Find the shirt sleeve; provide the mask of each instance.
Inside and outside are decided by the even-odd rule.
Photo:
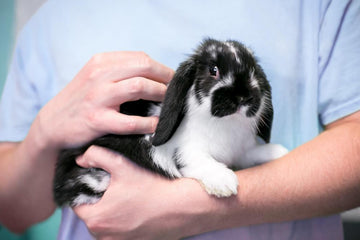
[[[319,37],[319,111],[321,123],[325,125],[360,110],[360,27],[360,1],[350,1],[339,0],[337,1],[331,1],[328,5],[322,20],[322,24],[320,28]]]
[[[0,101],[0,141],[5,142],[5,141],[14,142],[22,141],[26,136],[31,125],[42,105],[40,95],[39,83],[45,81],[47,77],[46,68],[43,64],[43,60],[39,51],[38,45],[40,44],[34,36],[38,35],[38,31],[33,31],[35,26],[27,26],[20,35],[18,39],[6,81]]]

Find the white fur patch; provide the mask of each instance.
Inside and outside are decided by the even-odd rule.
[[[238,182],[234,172],[229,169],[225,166],[240,165],[239,163],[247,150],[254,147],[256,145],[254,124],[256,124],[256,117],[249,119],[243,111],[224,117],[220,118],[212,116],[210,110],[211,106],[210,97],[204,98],[201,104],[198,103],[194,93],[194,89],[191,89],[187,105],[188,106],[187,113],[172,138],[166,144],[153,148],[153,154],[154,162],[163,168],[168,170],[175,176],[183,176],[198,179],[204,187],[208,193],[218,196],[229,196],[237,193]],[[179,174],[174,161],[169,161],[173,156],[176,150],[178,157],[178,164],[185,167],[181,169]]]
[[[155,147],[152,148],[151,153],[154,163],[161,168],[165,170],[171,175],[178,178],[182,176],[180,172],[178,170],[176,166],[176,162],[172,160],[177,147],[176,140],[172,140],[175,138],[173,136],[168,142],[162,145]]]
[[[150,108],[148,112],[148,115],[151,116],[160,116],[161,108],[161,104],[159,105],[151,104]]]
[[[151,105],[148,112],[148,116],[160,116],[160,115],[162,104],[157,105],[153,104],[151,104]],[[151,139],[154,135],[154,133],[150,134],[145,134],[144,140],[145,139],[146,141],[150,141]]]
[[[225,42],[225,45],[229,47],[230,51],[234,54],[236,62],[239,63],[240,63],[240,58],[239,58],[237,53],[236,50],[236,49],[231,42]]]
[[[264,144],[262,145],[258,145],[253,148],[248,150],[246,153],[246,157],[247,161],[242,164],[246,168],[265,163],[270,161],[274,159],[280,158],[288,153],[288,150],[281,145],[279,144]]]
[[[206,49],[208,53],[210,53],[213,59],[214,58],[215,59],[217,57],[216,52],[216,45],[214,44],[207,47],[209,48]]]
[[[80,195],[76,197],[72,203],[75,207],[76,206],[84,204],[94,204],[100,200],[100,198],[99,197],[91,196],[84,194],[80,194]]]
[[[260,119],[261,113],[267,106],[269,100],[267,95],[262,98],[259,110],[255,116],[251,117],[246,116],[247,107],[242,107],[236,113],[220,118],[211,115],[211,101],[210,97],[203,97],[201,105],[196,99],[194,87],[192,87],[189,92],[187,107],[187,112],[178,128],[170,140],[164,144],[153,148],[152,155],[154,162],[159,166],[169,172],[176,177],[180,176],[198,179],[208,193],[220,197],[226,197],[237,193],[238,182],[235,173],[225,166],[232,166],[244,168],[278,157],[286,153],[286,149],[278,147],[280,145],[265,144],[261,144],[257,141],[256,134],[258,122],[263,120]],[[218,84],[213,87],[212,92],[220,87],[231,83],[230,77],[229,80]],[[183,167],[178,170],[176,164]],[[175,151],[178,156],[174,159]]]
[[[101,192],[106,190],[110,182],[110,174],[109,174],[105,172],[99,172],[97,174],[100,179],[99,181],[96,177],[93,177],[93,175],[87,174],[80,176],[80,181],[85,184],[96,192]]]
[[[256,88],[259,89],[259,85],[258,81],[255,77],[254,74],[255,70],[253,68],[250,73],[250,84],[252,88]]]

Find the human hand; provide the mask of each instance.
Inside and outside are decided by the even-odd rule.
[[[86,64],[70,83],[41,110],[36,120],[39,134],[48,147],[62,148],[79,146],[97,137],[110,133],[119,134],[150,133],[154,131],[157,123],[157,118],[153,117],[147,117],[129,116],[119,113],[119,105],[128,101],[134,101],[140,99],[159,101],[163,100],[166,89],[166,85],[171,79],[173,75],[173,70],[153,60],[143,53],[139,52],[111,52],[96,55]]]
[[[107,149],[96,146],[91,146],[83,156],[77,159],[77,163],[83,167],[94,167],[103,169],[111,174],[111,183],[100,201],[92,205],[81,205],[74,208],[75,213],[84,221],[92,234],[98,239],[154,239],[159,240],[179,239],[184,232],[181,232],[180,223],[189,213],[183,214],[177,211],[170,200],[176,197],[178,193],[183,193],[181,186],[179,189],[177,180],[171,181],[137,166],[137,165],[118,154]],[[177,201],[177,207],[184,209],[182,206],[187,199]],[[198,190],[202,191],[200,185]]]

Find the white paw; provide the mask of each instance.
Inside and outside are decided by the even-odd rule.
[[[217,196],[218,197],[228,197],[232,195],[237,195],[238,181],[237,177],[233,171],[229,169],[225,169],[228,171],[220,171],[213,175],[214,176],[205,177],[207,178],[198,179],[208,194]]]
[[[218,197],[228,197],[232,195],[237,195],[238,181],[236,174],[231,170],[221,164],[212,164],[212,166],[207,166],[205,169],[203,166],[195,169],[189,169],[189,167],[182,170],[183,177],[188,177],[193,178],[199,181],[204,188],[208,194],[217,196]]]

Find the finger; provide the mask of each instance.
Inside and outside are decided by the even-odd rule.
[[[167,84],[172,78],[175,72],[170,68],[154,60],[147,55],[143,52],[131,52],[121,51],[119,52],[111,52],[98,54],[94,56],[90,62],[90,66],[94,66],[98,69],[102,69],[100,72],[106,79],[114,81],[118,81],[130,78],[137,77],[142,77],[151,79],[158,82]]]
[[[118,176],[126,176],[126,174],[130,174],[127,178],[133,177],[135,172],[143,171],[148,172],[124,156],[119,153],[103,147],[92,145],[86,150],[84,154],[80,156],[76,159],[76,163],[80,166],[84,168],[99,168],[111,174],[111,179],[116,180]]]
[[[125,157],[115,152],[105,148],[93,145],[86,150],[84,154],[80,156],[76,159],[76,163],[80,166],[86,168],[98,168],[102,169],[111,174],[112,172],[116,172],[118,168],[120,168],[121,163],[124,161]]]
[[[156,61],[151,59],[148,56],[148,60],[144,59],[142,65],[141,63],[139,69],[141,73],[140,76],[142,76],[153,80],[162,83],[168,84],[173,77],[174,73],[174,70]]]
[[[124,102],[133,101],[141,99],[160,102],[163,101],[167,88],[165,84],[157,82],[144,78],[140,77],[136,77],[118,82],[109,87],[106,94],[104,95],[109,96],[107,99],[106,105],[111,105],[118,106]]]
[[[93,215],[94,216],[97,216],[98,209],[96,203],[94,204],[85,204],[79,205],[72,207],[73,210],[78,217],[85,222],[88,220],[86,219],[91,219]],[[93,235],[95,238],[97,235],[97,234],[90,230],[89,230],[92,236]]]
[[[149,117],[132,116],[119,113],[115,110],[105,112],[102,116],[101,122],[104,124],[99,124],[101,129],[100,130],[104,132],[110,132],[110,133],[123,135],[128,134],[145,134],[152,133],[155,131],[158,121],[158,117],[153,116]]]

